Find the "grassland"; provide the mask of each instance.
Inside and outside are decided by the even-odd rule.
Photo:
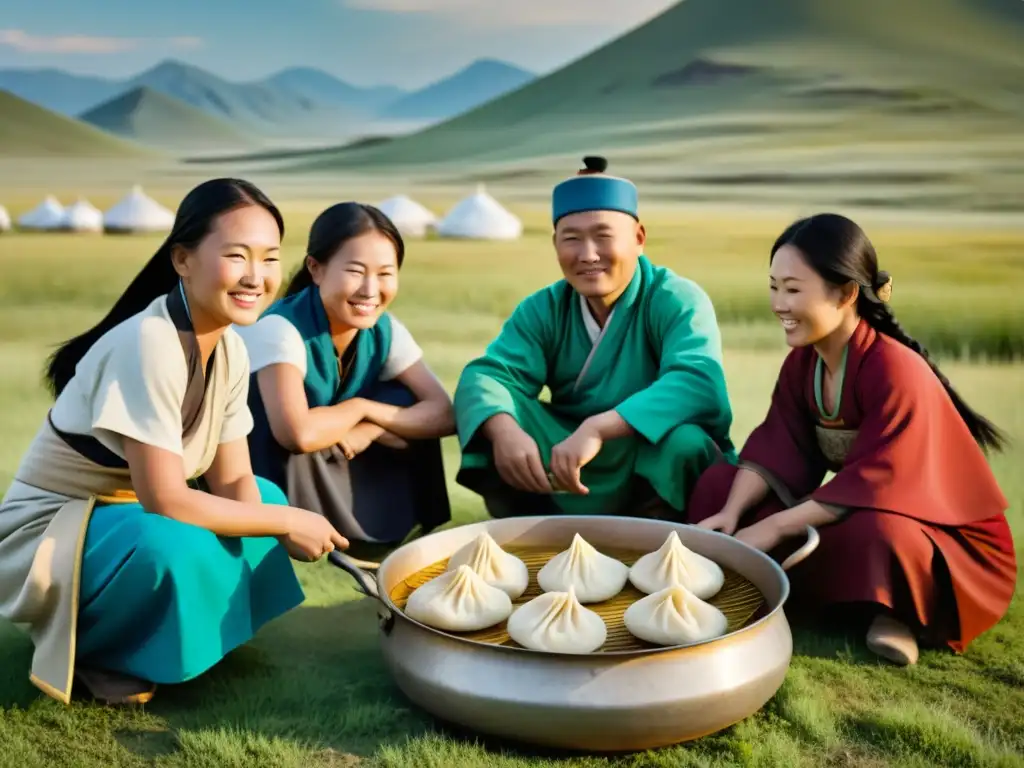
[[[574,757],[538,752],[446,730],[409,704],[393,686],[377,649],[372,611],[344,577],[322,564],[298,567],[309,598],[302,607],[275,622],[206,676],[183,686],[164,688],[144,711],[111,711],[84,701],[67,708],[39,695],[26,678],[31,645],[11,628],[0,626],[0,766],[304,766],[492,766],[506,768],[641,766],[1024,766],[1024,607],[1018,597],[1006,619],[961,656],[927,651],[915,669],[897,669],[875,662],[855,632],[797,626],[794,663],[782,689],[760,713],[731,729],[688,745],[624,758]],[[1010,502],[1013,529],[1024,537],[1022,462],[1024,362],[968,362],[960,352],[1020,350],[1024,232],[1004,228],[917,227],[869,222],[869,229],[895,279],[894,307],[909,329],[942,352],[943,367],[968,400],[1002,424],[1018,443],[993,461]],[[157,244],[157,238],[103,238],[45,235],[0,237],[0,357],[0,416],[6,432],[0,446],[0,480],[6,485],[49,404],[38,377],[49,346],[98,318]],[[784,347],[767,314],[764,284],[768,245],[790,215],[665,212],[650,216],[651,255],[705,285],[717,305],[727,344],[727,372],[736,414],[735,438],[741,440],[763,415]],[[524,240],[514,243],[412,242],[395,311],[419,339],[430,363],[451,391],[464,362],[480,351],[522,294],[558,276],[541,212],[519,207],[528,227]],[[288,265],[297,264],[309,223],[327,200],[286,202]],[[451,483],[457,525],[484,514],[477,499]],[[446,444],[447,472],[453,476],[458,454],[452,440]],[[114,190],[89,195],[101,207],[120,195]],[[442,211],[450,198],[423,199]]]
[[[52,112],[0,89],[0,158],[37,157],[63,158],[67,157],[86,158],[154,158],[157,153],[109,134],[83,122]],[[4,177],[8,184],[16,177]]]

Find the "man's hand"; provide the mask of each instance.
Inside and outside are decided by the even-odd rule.
[[[500,476],[508,485],[523,491],[546,494],[552,493],[552,489],[543,466],[537,444],[518,424],[515,420],[505,414],[500,414],[487,421],[487,436],[491,439],[495,466]]]
[[[585,495],[589,493],[589,489],[581,483],[580,470],[597,456],[603,445],[603,439],[592,422],[584,421],[576,431],[565,440],[553,447],[551,454],[551,471],[561,488],[571,493]]]

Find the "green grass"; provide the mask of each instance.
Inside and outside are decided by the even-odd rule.
[[[504,768],[639,766],[919,766],[1024,766],[1024,608],[1017,598],[1008,617],[961,656],[927,651],[916,668],[897,669],[878,662],[865,650],[859,633],[839,628],[796,626],[794,663],[782,688],[761,712],[728,730],[687,745],[620,758],[555,755],[445,729],[407,702],[392,684],[378,651],[373,607],[360,599],[350,580],[324,564],[296,566],[309,596],[304,605],[276,621],[209,673],[186,685],[163,688],[143,711],[117,711],[80,701],[67,708],[41,695],[26,679],[31,645],[11,627],[0,625],[0,766],[302,766],[492,766]],[[1019,258],[1024,232],[896,227],[878,223],[867,227],[895,278],[894,305],[912,332],[946,352],[942,367],[967,399],[1007,429],[1017,444],[992,463],[1010,501],[1013,530],[1024,537],[1022,461],[1024,364],[957,360],[965,347],[994,353],[1024,337],[1019,295],[1024,283],[1024,265]],[[50,345],[96,320],[159,242],[154,237],[134,237],[0,236],[0,360],[1,482],[6,485],[49,404],[38,377]],[[451,391],[464,361],[482,350],[518,298],[558,275],[540,213],[525,211],[528,235],[518,243],[412,242],[396,311],[424,346],[429,361]],[[730,391],[736,413],[735,437],[741,440],[764,414],[784,347],[767,314],[766,248],[787,220],[776,216],[682,215],[671,213],[651,218],[652,255],[706,285],[723,319]],[[289,267],[297,263],[310,220],[328,201],[286,204],[289,231],[285,254]],[[482,517],[477,498],[450,483],[457,524]],[[451,478],[458,463],[454,440],[446,441],[446,465]]]

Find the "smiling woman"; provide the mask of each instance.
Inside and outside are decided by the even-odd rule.
[[[897,664],[915,664],[921,642],[962,651],[1003,617],[1013,596],[1017,571],[1014,544],[1005,513],[1008,503],[986,461],[984,450],[1003,448],[1005,438],[993,424],[969,407],[915,339],[907,334],[888,305],[893,280],[879,268],[875,249],[859,226],[843,216],[823,213],[795,222],[776,241],[770,251],[771,309],[781,321],[791,351],[782,366],[765,420],[750,436],[739,455],[739,466],[722,462],[704,472],[690,500],[689,522],[730,533],[758,549],[783,551],[810,525],[822,527],[820,548],[791,572],[792,606],[819,615],[826,606],[863,607],[869,616],[868,648]],[[828,471],[836,475],[822,484]]]
[[[249,444],[256,470],[284,487],[292,503],[323,513],[346,537],[366,542],[394,543],[403,540],[418,523],[425,532],[451,519],[439,438],[455,431],[450,397],[422,359],[422,352],[409,332],[387,309],[396,295],[405,252],[403,238],[388,217],[372,206],[345,201],[323,211],[311,227],[305,262],[283,297],[254,326],[241,330],[250,354],[255,380],[249,391],[255,425]]]
[[[258,189],[243,181],[217,178],[193,189],[182,202],[168,238],[97,326],[63,344],[54,355],[46,373],[57,400],[29,448],[0,507],[0,616],[27,627],[36,646],[30,679],[47,694],[68,703],[76,680],[95,696],[110,703],[139,703],[151,699],[157,683],[183,682],[205,671],[272,618],[298,605],[304,596],[289,562],[289,553],[307,560],[348,544],[320,515],[286,506],[282,491],[252,473],[246,442],[253,421],[246,404],[250,371],[244,346],[230,326],[251,324],[280,283],[279,248],[284,225],[276,208]]]

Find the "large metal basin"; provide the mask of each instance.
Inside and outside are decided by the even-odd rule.
[[[550,747],[591,751],[632,751],[674,744],[717,732],[757,712],[780,688],[791,661],[792,635],[783,607],[790,590],[784,570],[805,558],[818,545],[818,532],[808,527],[809,541],[780,565],[765,554],[725,534],[669,521],[603,516],[563,516],[490,520],[428,535],[390,553],[372,576],[342,553],[332,553],[328,559],[354,576],[364,592],[377,601],[381,650],[398,687],[416,704],[438,717],[478,732]],[[654,551],[674,529],[686,546],[745,577],[759,589],[767,604],[767,615],[741,629],[710,641],[687,646],[577,655],[558,654],[471,641],[415,622],[398,609],[388,595],[399,582],[453,553],[485,529],[500,546],[567,546],[577,531],[592,545]]]

